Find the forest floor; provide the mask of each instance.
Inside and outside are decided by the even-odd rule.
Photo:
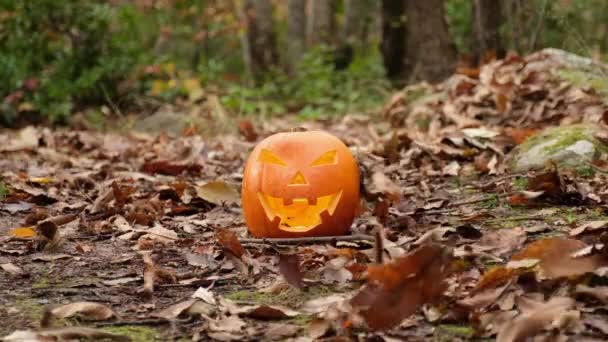
[[[605,340],[608,336],[606,271],[607,177],[599,164],[572,171],[553,166],[540,172],[510,173],[508,152],[525,137],[546,126],[592,120],[607,110],[597,90],[581,88],[554,75],[552,60],[542,54],[496,62],[478,70],[465,70],[439,86],[418,85],[396,94],[381,111],[368,116],[349,115],[333,120],[302,122],[285,117],[256,125],[242,121],[239,133],[205,138],[191,133],[176,137],[135,133],[106,133],[30,127],[0,135],[0,337],[13,341],[77,338],[144,341],[157,340],[272,340],[374,337],[378,340],[483,340],[514,341],[534,336],[548,340]],[[330,242],[300,241],[277,242],[254,240],[248,234],[241,211],[239,190],[244,162],[254,145],[270,133],[298,128],[324,129],[341,138],[352,149],[361,170],[364,209],[351,228],[352,239],[337,238]]]

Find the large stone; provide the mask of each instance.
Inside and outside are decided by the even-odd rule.
[[[550,128],[545,130],[529,138],[511,152],[509,165],[512,171],[519,172],[544,168],[548,163],[552,162],[561,167],[577,168],[597,159],[603,154],[608,153],[608,146],[594,136],[601,130],[597,126],[586,124],[579,124],[575,125]]]

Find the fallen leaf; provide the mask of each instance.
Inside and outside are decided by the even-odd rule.
[[[18,238],[30,238],[36,236],[36,231],[34,226],[29,226],[31,227],[21,227],[15,228],[11,230],[11,235]]]
[[[103,340],[119,342],[132,342],[131,338],[125,335],[110,333],[103,330],[84,327],[63,327],[65,328],[47,329],[35,332],[28,330],[19,330],[14,332],[8,336],[4,337],[2,341],[9,342],[39,342],[62,341],[85,340]]]
[[[545,329],[550,328],[553,322],[557,320],[569,310],[574,307],[575,302],[571,298],[559,297],[555,297],[544,303],[536,303],[534,307],[516,317],[502,326],[496,338],[496,342],[512,342],[523,341],[535,335]]]
[[[575,290],[575,294],[581,294],[590,296],[598,300],[604,304],[608,304],[608,286],[600,286],[592,287],[582,284],[578,284]]]
[[[50,326],[53,318],[60,319],[70,318],[76,316],[82,317],[88,320],[96,320],[96,321],[109,319],[115,316],[115,313],[107,306],[103,304],[92,302],[75,302],[54,308],[46,312],[42,319],[41,326],[46,327]]]
[[[538,274],[543,278],[547,278],[552,279],[562,277],[568,277],[580,275],[594,271],[602,266],[606,266],[607,262],[599,255],[592,255],[578,258],[574,258],[570,255],[588,246],[584,242],[577,240],[561,238],[549,238],[536,241],[526,247],[521,251],[513,255],[511,260],[516,261],[520,261],[526,259],[535,259],[539,260],[538,265],[539,270]]]
[[[372,180],[371,189],[369,189],[369,193],[380,194],[385,196],[390,200],[395,201],[399,201],[402,195],[400,187],[394,183],[391,179],[387,177],[384,173],[377,171],[372,176]]]
[[[235,233],[229,230],[225,229],[218,229],[215,234],[216,240],[223,249],[238,258],[240,258],[245,254],[245,250],[238,239]]]
[[[22,268],[21,268],[17,266],[12,263],[3,263],[5,264],[0,264],[0,268],[1,268],[8,273],[15,276],[20,275],[24,275],[25,273]]]
[[[285,279],[287,283],[294,287],[299,289],[303,287],[303,276],[300,269],[300,262],[298,254],[279,254],[279,260],[278,264],[279,270]]]
[[[207,289],[202,287],[200,287],[193,293],[192,298],[197,298],[202,300],[207,303],[212,305],[216,305],[217,304],[213,293]]]
[[[151,174],[161,174],[173,176],[178,176],[184,173],[187,173],[193,175],[199,174],[202,170],[202,166],[198,164],[179,163],[166,160],[161,160],[157,161],[151,161],[146,163],[141,167],[141,171]]]
[[[196,187],[196,193],[198,197],[206,201],[217,205],[228,204],[232,204],[239,203],[240,199],[239,193],[230,185],[222,181],[215,181],[213,182],[209,182],[202,185]]]
[[[66,258],[71,258],[71,256],[67,254],[63,254],[59,253],[61,254],[47,254],[37,255],[32,258],[32,260],[37,261],[43,261],[48,262]]]
[[[244,137],[246,141],[251,142],[255,142],[257,139],[258,135],[250,120],[246,120],[244,119],[239,121],[238,126],[239,133]]]
[[[283,319],[287,318],[294,317],[300,314],[299,312],[286,308],[278,306],[262,305],[253,307],[240,311],[240,314],[247,317],[262,320],[274,320]]]
[[[601,229],[608,227],[608,220],[596,220],[598,221],[594,221],[588,222],[579,226],[575,228],[570,231],[570,236],[575,236],[583,233],[584,232]]]
[[[356,308],[370,328],[374,330],[384,330],[393,327],[412,314],[423,304],[435,301],[443,292],[446,288],[445,279],[449,272],[451,256],[445,248],[437,244],[430,244],[420,247],[408,255],[399,258],[388,264],[368,267],[368,283],[351,300],[351,304]]]

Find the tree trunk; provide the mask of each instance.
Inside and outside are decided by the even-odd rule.
[[[264,73],[268,71],[272,66],[277,64],[278,58],[275,33],[273,27],[272,5],[270,0],[247,0],[245,5],[247,22],[247,33],[251,54],[252,71],[255,79],[259,82]]]
[[[293,72],[299,60],[305,51],[306,31],[306,0],[288,0],[287,41],[287,63],[289,71]]]
[[[344,0],[344,22],[341,37],[343,43],[348,42],[353,45],[360,45],[362,38],[364,29],[370,16],[370,12],[372,5],[369,0]]]
[[[474,0],[472,8],[472,17],[473,37],[474,37],[472,49],[473,54],[478,62],[482,60],[487,53],[494,53],[499,58],[505,57],[505,49],[502,42],[499,30],[503,23],[502,6],[503,0]]]
[[[334,16],[334,12],[335,0],[311,0],[311,14],[309,17],[310,22],[308,26],[309,30],[309,43],[312,45],[324,44],[331,45],[333,39],[333,35],[335,27]]]
[[[448,31],[448,27],[444,14],[444,5],[443,0],[406,0],[406,22],[407,38],[405,55],[405,76],[409,81],[426,80],[432,82],[437,82],[442,80],[453,73],[456,63],[456,50]]]
[[[404,0],[382,0],[381,16],[382,36],[381,47],[381,51],[386,72],[387,77],[393,81],[396,82],[402,79],[404,71],[404,62],[406,38],[406,33],[404,17],[405,17],[405,4]]]

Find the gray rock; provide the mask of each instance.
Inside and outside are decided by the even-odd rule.
[[[523,172],[525,171],[544,168],[550,161],[561,167],[566,167],[575,168],[584,165],[597,159],[603,154],[608,153],[608,146],[594,136],[601,130],[598,126],[586,124],[575,125],[551,128],[545,130],[531,137],[512,151],[509,157],[509,166],[513,172]]]

